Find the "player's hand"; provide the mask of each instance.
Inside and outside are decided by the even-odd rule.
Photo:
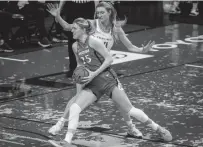
[[[48,3],[47,6],[48,9],[47,10],[52,16],[56,17],[59,10],[59,8],[58,4],[55,5],[51,3]]]
[[[155,43],[155,41],[151,41],[151,39],[147,44],[146,46],[143,45],[142,53],[146,53],[149,52],[152,47]]]
[[[81,82],[85,85],[86,85],[90,82],[95,78],[95,76],[94,72],[91,71],[87,69],[89,73],[89,76],[81,78]]]

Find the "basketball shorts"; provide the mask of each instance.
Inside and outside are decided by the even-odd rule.
[[[118,82],[117,77],[114,71],[112,70],[108,70],[103,72],[93,79],[90,83],[86,85],[84,89],[90,89],[97,98],[97,101],[105,94],[111,97],[112,92],[114,88],[118,86]],[[111,72],[113,71],[114,73]]]

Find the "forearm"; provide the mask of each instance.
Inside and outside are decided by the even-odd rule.
[[[109,58],[106,58],[102,65],[95,71],[95,77],[98,75],[111,65],[113,61],[112,57],[107,57]]]
[[[124,45],[127,49],[134,47],[133,46],[133,45],[129,39],[127,38],[125,33],[122,28],[117,28],[116,31],[117,29],[117,34],[119,39]]]
[[[142,53],[143,49],[143,47],[138,47],[134,45],[133,44],[133,48],[129,48],[128,50],[132,52],[135,52]]]
[[[120,39],[121,41],[127,49],[134,47],[133,46],[132,42],[125,36],[127,35],[123,35],[119,37],[121,38]]]
[[[63,19],[60,15],[61,14],[57,14],[56,19],[58,23],[62,26],[64,30],[68,31],[72,31],[71,30],[72,25],[68,23],[64,20]]]
[[[120,30],[118,34],[119,39],[128,50],[132,52],[142,52],[142,48],[140,48],[132,44],[132,43],[127,37],[123,30]]]

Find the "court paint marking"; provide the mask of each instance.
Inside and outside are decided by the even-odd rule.
[[[190,67],[203,68],[203,66],[194,65],[190,64],[186,64],[184,65]]]
[[[121,51],[111,50],[110,52],[113,58],[113,63],[111,64],[117,64],[131,61],[138,60],[146,58],[154,57],[154,55],[142,54],[129,52],[125,52]],[[69,57],[65,57],[65,59],[69,59]]]
[[[40,139],[41,138],[36,138],[25,136],[23,136],[15,134],[3,132],[0,132],[0,134],[7,135],[11,137],[20,138],[24,139],[28,139],[41,142],[48,143],[48,140]]]
[[[12,58],[0,57],[0,59],[13,61],[22,62],[28,62],[29,60],[28,59],[24,59],[24,60]]]
[[[181,44],[184,45],[192,45],[194,43],[199,43],[203,42],[203,35],[199,35],[201,36],[193,37],[186,38],[183,40],[177,40],[173,42],[167,42],[160,44],[155,44],[151,47],[154,49],[171,49],[179,47],[177,46]]]
[[[128,52],[119,51],[111,50],[110,52],[113,58],[113,64],[117,64],[131,61],[138,60],[146,58],[154,57],[154,55],[143,54]]]
[[[13,141],[3,140],[5,139],[0,139],[0,142],[5,142],[15,144],[19,145],[23,145],[24,147],[25,144]]]

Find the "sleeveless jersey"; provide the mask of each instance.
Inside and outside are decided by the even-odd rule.
[[[81,64],[87,68],[92,71],[96,71],[102,64],[104,62],[104,58],[97,52],[92,48],[90,47],[88,43],[89,39],[90,38],[87,38],[86,42],[83,46],[82,44],[78,42],[77,49],[77,54],[79,58],[80,61],[78,62],[83,63]]]
[[[114,39],[112,33],[112,31],[111,31],[108,33],[107,33],[103,31],[102,30],[99,26],[99,21],[100,20],[96,19],[96,25],[95,23],[96,27],[95,25],[96,29],[95,27],[95,33],[91,35],[97,38],[103,42],[106,48],[110,51],[114,43]]]
[[[104,94],[106,94],[110,96],[114,88],[115,87],[117,86],[122,88],[122,86],[117,78],[117,76],[113,69],[111,69],[110,67],[108,68],[102,72],[89,83],[84,87],[91,89],[91,90],[96,96],[98,101],[100,97]],[[104,57],[99,54],[99,53],[89,46],[89,38],[87,38],[86,42],[84,45],[78,42],[77,47],[77,53],[76,51],[80,63],[91,71],[95,71],[101,66],[105,59],[104,58]]]

